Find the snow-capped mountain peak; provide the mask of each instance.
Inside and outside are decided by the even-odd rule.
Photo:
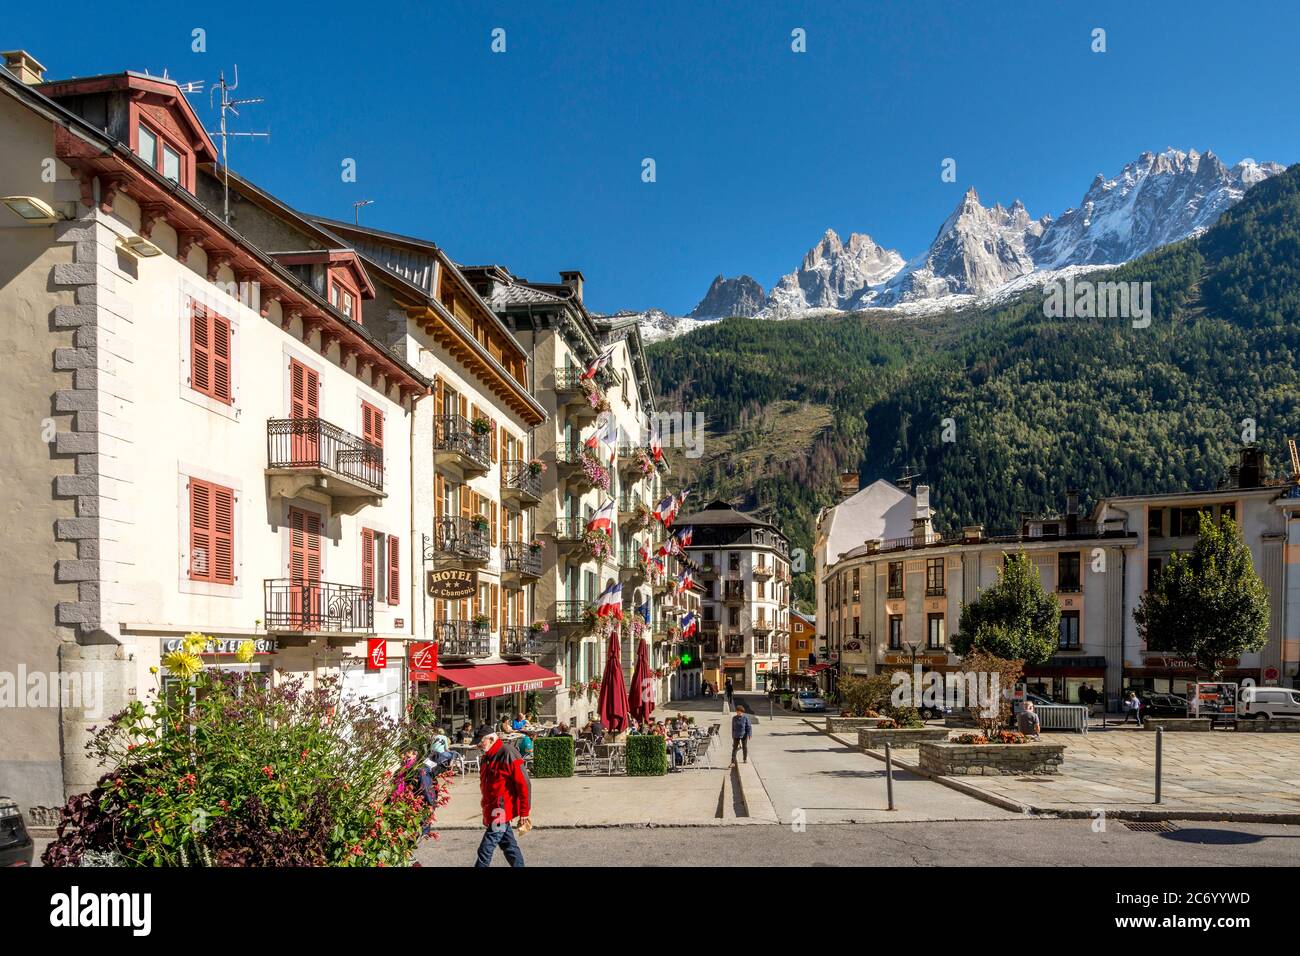
[[[833,229],[827,229],[820,241],[809,250],[798,270],[783,276],[774,289],[762,314],[773,317],[778,317],[814,309],[843,309],[864,289],[882,284],[901,268],[904,260],[897,251],[884,249],[867,234],[851,233],[846,246]]]

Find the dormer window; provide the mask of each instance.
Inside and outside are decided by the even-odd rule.
[[[166,178],[180,185],[186,185],[182,180],[182,152],[166,139],[155,129],[142,122],[137,125],[137,135],[136,154],[148,165],[159,172]]]
[[[356,310],[354,294],[342,287],[337,283],[331,282],[330,287],[330,301],[333,306],[349,318],[356,319]]]

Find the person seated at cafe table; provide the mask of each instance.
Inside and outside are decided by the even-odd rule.
[[[472,724],[467,720],[455,734],[455,742],[459,744],[468,744],[474,742],[474,734]]]
[[[524,731],[522,730],[528,725],[522,712],[516,712],[514,718],[510,723],[511,729],[516,732]]]
[[[562,721],[551,730],[550,736],[572,736],[567,722]]]
[[[526,758],[534,751],[534,743],[532,735],[525,731],[520,733],[520,737],[512,741],[522,757]]]
[[[604,725],[598,716],[593,716],[588,723],[583,729],[582,734],[591,738],[593,742],[598,744],[603,742],[606,730]]]

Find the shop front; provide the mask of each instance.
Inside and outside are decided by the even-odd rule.
[[[1139,694],[1171,694],[1186,697],[1189,684],[1210,679],[1203,671],[1199,671],[1191,661],[1169,656],[1149,656],[1144,658],[1142,666],[1126,666],[1123,671],[1124,691],[1132,690]],[[1261,683],[1261,669],[1257,667],[1243,667],[1240,658],[1230,658],[1222,661],[1223,672],[1218,679],[1226,682],[1239,683],[1248,678],[1256,683]]]
[[[1086,688],[1096,692],[1098,701],[1104,700],[1104,684],[1106,669],[1106,659],[1097,655],[1063,658],[1052,658],[1042,664],[1026,666],[1023,680],[1029,692],[1063,704],[1083,704],[1080,693]]]
[[[486,722],[495,727],[505,718],[527,709],[528,695],[558,687],[562,682],[559,675],[531,662],[449,665],[438,668],[437,711],[442,723],[455,729],[467,721],[475,728]]]

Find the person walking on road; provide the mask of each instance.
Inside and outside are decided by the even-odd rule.
[[[1124,716],[1123,724],[1127,724],[1131,715],[1140,728],[1142,725],[1141,712],[1141,702],[1133,691],[1129,691],[1123,702]]]
[[[524,769],[524,762],[517,749],[493,733],[488,733],[478,742],[482,755],[480,769],[481,803],[485,831],[477,852],[476,867],[490,867],[496,848],[500,845],[511,867],[524,867],[524,858],[511,825],[512,819],[519,818],[520,833],[526,833],[531,827],[531,786]]]
[[[725,694],[727,703],[729,707],[732,706],[734,697],[734,685],[731,678],[727,678],[725,685]]]
[[[731,758],[731,764],[735,766],[737,749],[741,750],[743,754],[743,761],[747,763],[748,753],[748,741],[752,734],[752,725],[743,705],[737,705],[735,714],[732,719],[732,728],[733,746]]]

